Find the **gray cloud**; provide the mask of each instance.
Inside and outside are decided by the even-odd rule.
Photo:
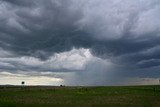
[[[45,66],[49,66],[47,62],[57,53],[61,54],[62,53],[71,51],[73,48],[78,49],[84,48],[90,50],[91,54],[102,59],[106,60],[110,60],[111,63],[121,66],[121,68],[117,67],[120,71],[125,71],[123,72],[119,72],[123,75],[127,74],[129,69],[133,68],[132,72],[135,72],[149,68],[156,72],[160,64],[160,47],[159,49],[160,43],[160,13],[159,15],[160,7],[160,0],[139,0],[135,1],[131,0],[126,1],[120,0],[100,0],[83,0],[79,1],[71,0],[31,0],[27,1],[17,0],[1,0],[0,5],[0,69],[14,71],[18,70],[29,71],[33,70],[56,71],[72,71],[77,70],[67,66],[59,65],[60,62],[54,63],[63,67],[49,69],[38,65],[27,65],[24,61],[20,61],[20,58],[36,58],[33,60],[38,60],[42,63],[47,63]],[[85,69],[87,71],[88,64]],[[83,73],[77,75],[82,75],[83,77]],[[99,71],[105,71],[104,69]],[[98,68],[98,64],[96,67]],[[118,69],[114,69],[113,71]]]

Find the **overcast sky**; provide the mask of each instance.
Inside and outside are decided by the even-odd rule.
[[[0,0],[0,84],[11,84],[20,85],[21,81],[25,81],[27,85],[58,85],[62,84],[69,85],[124,85],[147,84],[157,84],[160,76],[160,4],[160,0]]]

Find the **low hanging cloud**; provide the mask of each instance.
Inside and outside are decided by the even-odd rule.
[[[15,71],[20,70],[24,71],[27,70],[28,72],[31,71],[36,70],[43,71],[58,72],[56,71],[63,72],[68,72],[75,71],[84,70],[87,63],[92,60],[95,59],[91,54],[88,49],[83,49],[79,50],[73,49],[72,51],[60,53],[58,54],[54,54],[54,56],[51,56],[50,59],[44,61],[34,57],[30,57],[26,56],[18,57],[0,58],[0,68],[4,70],[7,69],[11,71]]]
[[[95,79],[90,79],[92,85],[94,80],[106,81],[104,74],[109,74],[105,72],[108,71],[113,72],[115,79],[117,75],[128,76],[135,73],[135,76],[141,75],[141,71],[146,71],[146,69],[151,69],[151,71],[147,71],[145,76],[149,76],[154,77],[159,68],[160,62],[160,13],[159,15],[160,7],[160,0],[135,0],[137,1],[130,0],[126,1],[122,0],[82,0],[78,1],[72,0],[31,0],[27,1],[17,0],[1,0],[0,3],[0,69],[9,72],[24,71],[28,72],[32,71],[67,72],[75,72],[78,77],[74,76],[70,77],[71,76],[66,77],[69,82],[71,77],[71,81],[75,78],[80,81],[79,78],[89,75]],[[96,80],[95,75],[100,75]],[[94,71],[91,67],[95,66]],[[106,64],[110,64],[106,68]]]

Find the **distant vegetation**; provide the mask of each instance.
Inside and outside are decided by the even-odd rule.
[[[0,86],[0,107],[160,107],[160,91],[159,86],[133,86],[113,87],[48,87],[43,87],[39,86],[33,87],[29,86],[31,87],[5,86]]]

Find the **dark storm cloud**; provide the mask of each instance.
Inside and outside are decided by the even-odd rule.
[[[78,30],[77,23],[82,17],[83,16],[81,11],[73,7],[71,2],[69,1],[62,1],[64,0],[56,1],[52,1],[50,0],[46,1],[40,0],[32,2],[34,5],[28,8],[28,7],[12,7],[13,2],[14,4],[15,5],[24,4],[28,5],[28,1],[27,3],[18,0],[14,2],[10,1],[4,2],[2,6],[5,10],[4,10],[6,15],[1,23],[1,38],[0,36],[1,42],[1,47],[6,50],[9,50],[23,56],[23,55],[27,55],[37,57],[42,59],[46,59],[53,53],[57,53],[66,51],[70,50],[74,47],[80,48],[83,47],[90,47],[92,43],[92,39],[88,36],[87,32],[81,31]],[[9,10],[12,9],[13,8],[13,10]]]
[[[105,0],[100,1],[96,0],[90,1],[84,0],[80,1],[66,0],[32,0],[28,1],[16,0],[2,0],[0,6],[0,45],[2,49],[14,53],[15,56],[30,56],[39,58],[42,60],[47,60],[54,53],[59,53],[71,50],[73,48],[88,48],[91,50],[92,54],[101,58],[110,59],[115,63],[145,68],[148,67],[159,66],[160,53],[159,49],[155,50],[151,52],[146,51],[157,47],[160,45],[160,22],[159,20],[160,16],[159,12],[160,8],[160,2],[157,0],[141,0],[133,1],[131,0],[127,1],[117,0],[113,1],[109,0],[105,1]]]
[[[33,4],[35,2],[33,1],[29,1],[15,0],[1,0],[1,2],[6,2],[19,6],[29,6]]]

